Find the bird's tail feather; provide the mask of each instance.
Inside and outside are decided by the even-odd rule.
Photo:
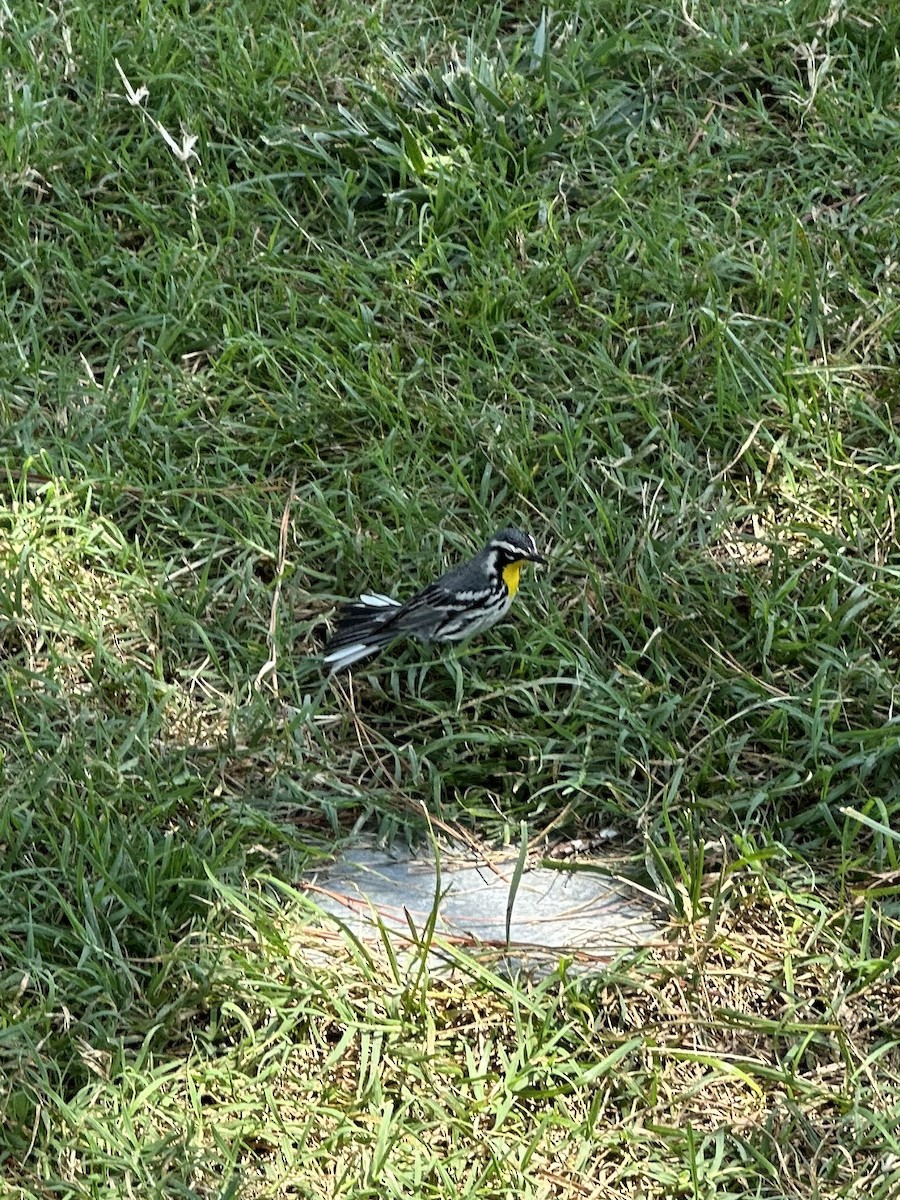
[[[380,650],[398,635],[389,625],[401,602],[380,594],[363,594],[358,601],[344,607],[341,611],[336,631],[326,647],[323,661],[333,674]]]

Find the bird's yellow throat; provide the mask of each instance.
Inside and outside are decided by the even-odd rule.
[[[520,575],[524,560],[521,560],[505,566],[502,571],[503,579],[507,587],[510,597],[514,597],[519,587]]]

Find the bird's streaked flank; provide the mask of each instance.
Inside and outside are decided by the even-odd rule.
[[[518,588],[522,567],[528,562],[542,563],[546,560],[538,551],[533,537],[514,528],[505,528],[494,535],[483,549],[469,561],[453,569],[403,603],[378,593],[362,594],[358,601],[344,607],[341,611],[336,632],[326,647],[323,661],[333,674],[379,651],[400,636],[413,636],[424,642],[457,642],[489,628],[507,613]]]

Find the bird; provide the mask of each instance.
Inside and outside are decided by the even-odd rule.
[[[323,664],[334,674],[379,651],[398,638],[407,635],[425,642],[457,642],[488,629],[506,614],[518,589],[522,567],[529,562],[540,564],[547,561],[538,551],[534,538],[518,529],[507,527],[494,534],[479,553],[429,584],[403,603],[380,593],[365,593],[341,610],[336,630],[324,649]]]

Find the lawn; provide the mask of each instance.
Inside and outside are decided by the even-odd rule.
[[[414,1],[17,1],[0,7],[2,328],[0,384],[0,1196],[22,1198],[524,1197],[895,1200],[900,1194],[900,725],[898,716],[900,433],[900,10],[892,0],[565,0],[553,9]],[[326,956],[301,873],[357,834],[414,842],[428,835],[428,814],[495,845],[607,831],[616,868],[662,897],[666,936],[593,978],[512,979],[471,963],[450,980],[342,940]],[[317,659],[335,601],[371,588],[404,597],[510,522],[532,531],[551,563],[526,577],[509,620],[456,653],[400,644],[343,680],[325,681]]]

